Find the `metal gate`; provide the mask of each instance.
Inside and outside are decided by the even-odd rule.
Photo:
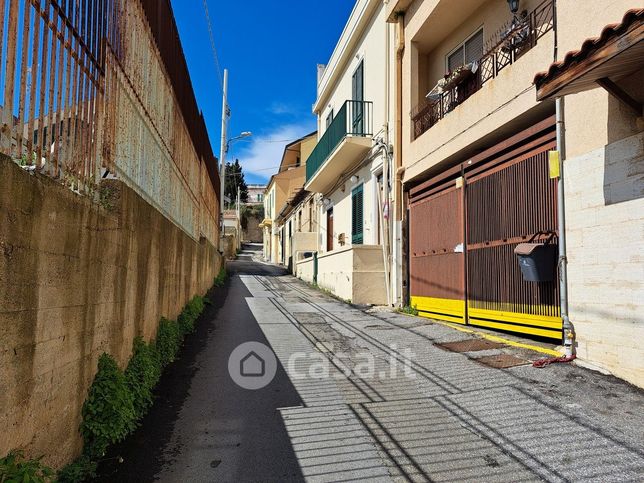
[[[553,234],[556,243],[557,217],[556,181],[548,177],[548,151],[556,148],[553,119],[548,119],[412,189],[410,208],[410,279],[411,301],[421,316],[556,339],[561,339],[561,323],[559,307],[558,285],[556,281],[539,283],[523,281],[513,248],[535,236],[537,240]]]

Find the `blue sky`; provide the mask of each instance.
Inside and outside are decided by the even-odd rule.
[[[246,172],[246,182],[264,182],[275,172],[286,143],[314,130],[316,121],[310,110],[316,95],[316,63],[327,63],[354,4],[354,0],[295,0],[234,2],[217,0],[207,0],[221,69],[229,68],[229,103],[232,113],[229,125],[229,138],[243,131],[253,131],[253,138],[233,144],[227,159],[239,158]],[[221,89],[212,54],[202,0],[171,0],[198,103],[204,114],[214,152],[219,155],[221,107]]]

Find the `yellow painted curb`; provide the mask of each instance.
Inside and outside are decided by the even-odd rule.
[[[486,339],[496,342],[502,343],[510,346],[522,348],[545,354],[558,357],[562,355],[562,353],[558,351],[541,347],[540,346],[523,343],[497,336],[492,335],[473,329],[433,319],[431,321],[463,332],[476,334]]]

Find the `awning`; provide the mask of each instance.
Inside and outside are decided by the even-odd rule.
[[[272,226],[272,220],[268,218],[265,218],[259,225],[260,228],[268,227]]]
[[[616,84],[620,79],[642,69],[644,64],[644,9],[631,9],[625,15],[621,23],[606,26],[599,37],[586,39],[579,50],[567,53],[563,61],[553,63],[546,72],[537,73],[534,80],[537,90],[537,99],[542,100],[590,90],[600,86],[641,114],[642,104],[641,99],[633,99]]]

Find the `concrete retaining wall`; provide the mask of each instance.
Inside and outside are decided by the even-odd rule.
[[[104,182],[102,202],[96,203],[74,193],[46,177],[30,174],[3,157],[0,161],[0,429],[0,457],[13,448],[23,448],[28,456],[45,455],[46,464],[61,466],[80,453],[82,442],[77,430],[81,420],[81,408],[96,370],[97,359],[102,352],[109,352],[123,367],[130,356],[133,338],[138,335],[152,339],[161,316],[174,318],[193,295],[206,293],[221,265],[221,257],[215,248],[204,239],[195,241],[118,180]]]

